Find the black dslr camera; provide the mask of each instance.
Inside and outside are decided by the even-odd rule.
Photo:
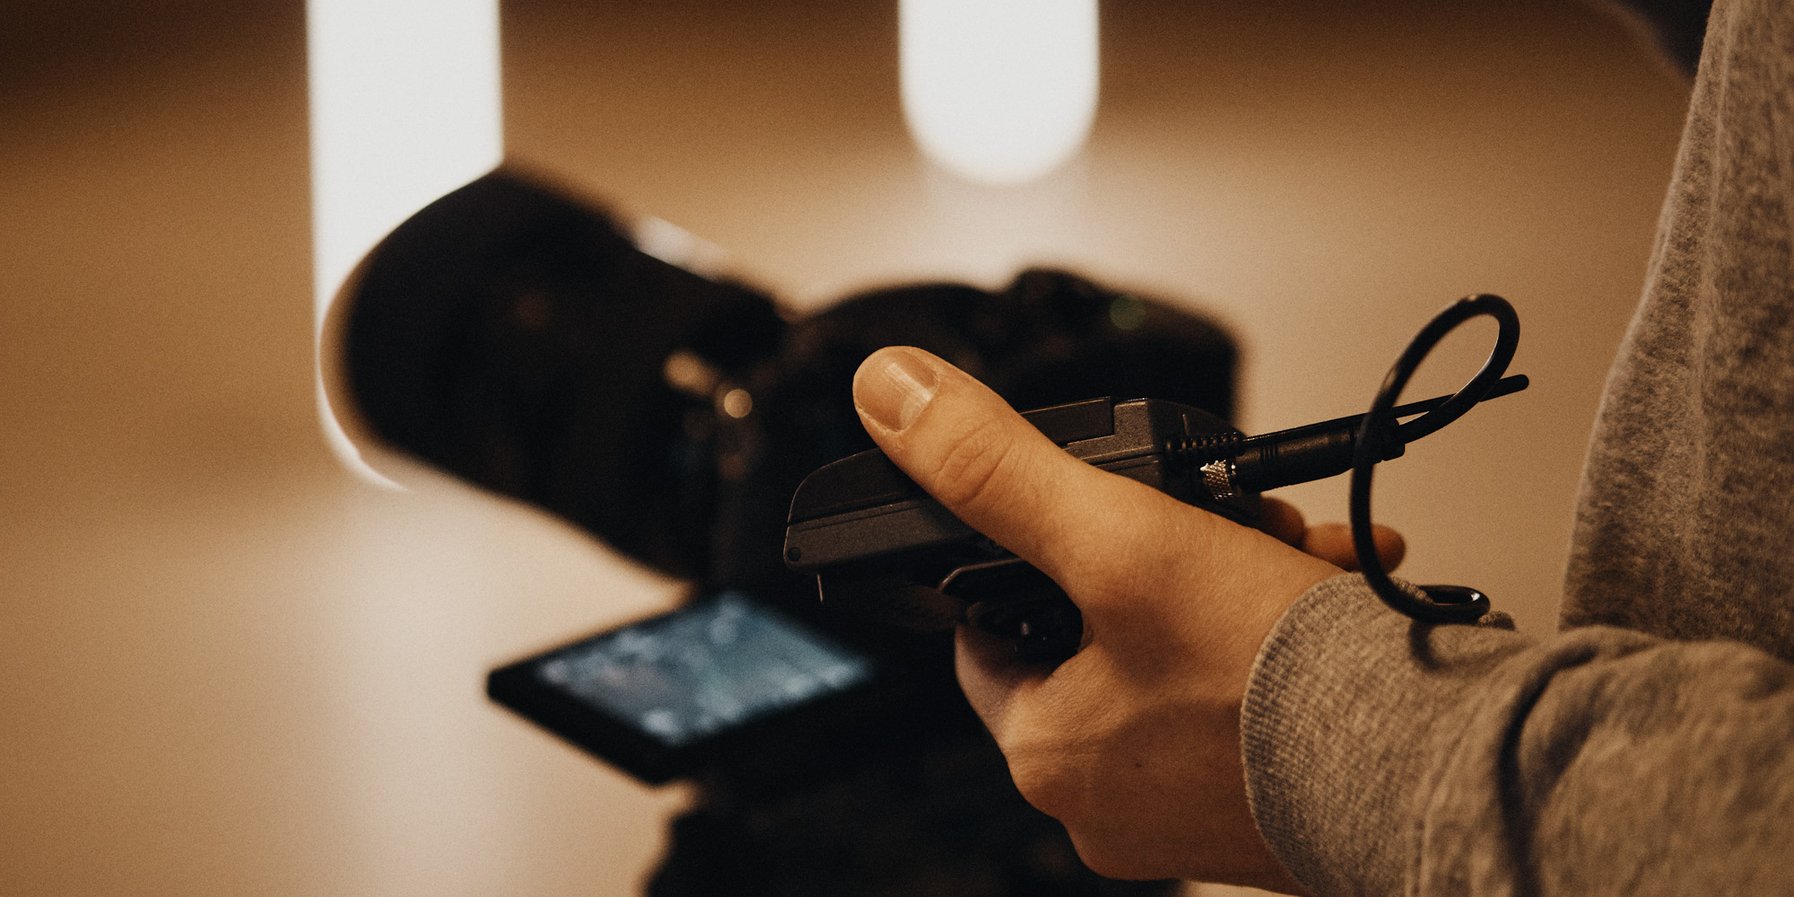
[[[894,538],[917,538],[901,567],[927,556],[929,585],[954,596],[1044,594],[996,549],[970,538],[956,520],[924,511],[857,523],[869,506],[831,505],[829,478],[903,502],[911,498],[872,447],[851,406],[851,375],[866,355],[888,344],[918,345],[973,373],[1018,408],[1047,408],[1033,419],[1086,459],[1196,501],[1201,472],[1162,462],[1155,445],[1220,429],[1233,410],[1235,344],[1213,321],[1165,303],[1052,270],[1028,270],[997,292],[942,282],[860,292],[816,314],[797,317],[751,286],[701,275],[643,251],[609,215],[530,176],[501,170],[442,198],[402,225],[369,256],[343,297],[344,379],[362,417],[382,441],[476,485],[559,514],[638,562],[692,583],[692,600],[676,612],[572,641],[495,669],[487,682],[491,698],[647,783],[685,777],[700,783],[700,805],[676,824],[671,851],[651,890],[662,894],[703,893],[707,882],[786,881],[784,893],[894,893],[977,879],[990,894],[1164,893],[1164,886],[1106,882],[1083,870],[1058,827],[1015,796],[1002,761],[958,692],[942,627],[958,609],[919,599],[909,628],[819,600],[806,563],[859,571],[839,587],[888,585]],[[1254,500],[1244,496],[1209,505],[1250,522]],[[878,545],[857,569],[844,544]],[[797,491],[806,474],[844,458],[821,477]],[[1101,395],[1156,401],[1083,401]]]

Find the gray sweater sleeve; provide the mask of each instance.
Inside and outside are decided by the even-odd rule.
[[[1673,642],[1614,628],[1586,627],[1540,643],[1494,627],[1420,626],[1384,607],[1355,576],[1317,586],[1285,617],[1261,653],[1243,718],[1253,812],[1267,840],[1295,876],[1317,894],[1507,895],[1794,894],[1794,671],[1793,666],[1748,646],[1729,642]]]
[[[1337,577],[1306,594],[1275,628],[1257,660],[1243,715],[1244,753],[1255,818],[1276,854],[1316,894],[1794,894],[1794,563],[1794,1],[1724,0],[1716,5],[1644,299],[1610,380],[1584,478],[1564,605],[1567,630],[1540,642],[1497,627],[1422,627],[1384,608],[1357,577]]]

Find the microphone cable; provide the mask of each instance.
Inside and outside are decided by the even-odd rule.
[[[1406,589],[1394,582],[1376,554],[1371,528],[1371,487],[1375,464],[1402,456],[1407,445],[1450,425],[1478,403],[1525,389],[1530,381],[1523,375],[1503,376],[1519,343],[1519,323],[1516,311],[1504,298],[1491,294],[1475,294],[1459,300],[1434,317],[1413,339],[1385,377],[1367,413],[1249,437],[1236,431],[1177,437],[1164,447],[1168,457],[1199,465],[1203,485],[1215,501],[1224,501],[1243,492],[1260,492],[1350,472],[1349,519],[1355,552],[1363,575],[1376,594],[1394,610],[1426,622],[1472,622],[1489,612],[1489,599],[1478,590],[1456,585],[1427,585]],[[1495,319],[1498,329],[1495,345],[1480,370],[1454,394],[1398,406],[1396,400],[1422,362],[1441,339],[1464,322],[1486,316]]]

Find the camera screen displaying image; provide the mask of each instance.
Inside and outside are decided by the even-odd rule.
[[[596,635],[493,671],[487,689],[501,703],[612,764],[651,782],[676,776],[758,722],[783,717],[871,682],[878,671],[873,661],[738,590],[726,590],[671,612]]]
[[[643,732],[671,746],[682,745],[867,681],[873,671],[870,662],[746,600],[741,592],[725,592],[709,602],[613,632],[564,651],[536,667],[540,679],[634,724]]]

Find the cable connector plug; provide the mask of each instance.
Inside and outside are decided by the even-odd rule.
[[[1181,440],[1165,448],[1170,456],[1199,467],[1205,488],[1215,500],[1224,500],[1245,492],[1260,492],[1335,476],[1352,470],[1365,415],[1354,415],[1308,425],[1249,437],[1237,433],[1208,435],[1201,439]],[[1382,443],[1374,452],[1378,461],[1397,459],[1404,454],[1409,434],[1396,426],[1372,428]],[[1446,404],[1453,396],[1441,396],[1400,406],[1387,413],[1392,423],[1402,418],[1427,413]],[[1529,384],[1524,374],[1501,378],[1480,400],[1492,399],[1520,391]]]

